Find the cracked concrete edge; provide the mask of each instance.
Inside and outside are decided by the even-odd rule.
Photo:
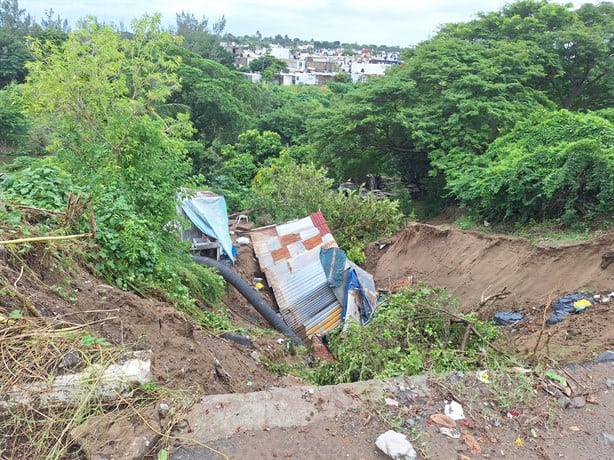
[[[183,434],[184,438],[192,439],[201,443],[210,442],[223,437],[230,436],[238,431],[245,431],[306,426],[319,421],[332,418],[345,412],[369,409],[369,404],[381,404],[386,393],[410,390],[422,396],[429,393],[426,376],[411,376],[327,386],[305,386],[290,388],[277,388],[256,392],[205,396],[194,406],[186,418],[191,432]]]

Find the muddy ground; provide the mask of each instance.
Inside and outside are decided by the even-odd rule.
[[[547,365],[591,362],[599,352],[614,348],[614,302],[596,305],[553,326],[542,326],[550,301],[561,295],[581,289],[591,293],[606,293],[614,290],[614,262],[610,264],[607,255],[614,250],[614,232],[605,233],[588,242],[559,245],[535,245],[521,238],[461,231],[448,226],[411,224],[400,233],[369,248],[366,268],[373,273],[379,288],[386,289],[399,280],[422,281],[448,288],[460,301],[459,310],[470,311],[477,307],[484,318],[499,310],[521,311],[526,317],[519,324],[506,328],[504,339],[521,358],[538,349]],[[20,307],[22,295],[43,315],[78,324],[89,323],[92,334],[135,349],[151,349],[154,353],[153,373],[160,386],[182,389],[205,395],[262,391],[305,385],[300,380],[290,377],[280,377],[266,370],[259,356],[281,363],[296,361],[278,341],[280,334],[251,327],[267,325],[233,288],[229,287],[224,302],[234,320],[253,341],[254,347],[244,346],[193,327],[187,318],[165,303],[119,290],[100,281],[76,264],[63,265],[57,260],[46,258],[43,245],[19,259],[0,249],[0,274],[14,286],[17,296],[5,290],[0,292],[0,315]],[[530,429],[504,423],[501,433],[491,436],[486,422],[472,434],[491,447],[482,454],[472,454],[461,444],[432,430],[432,424],[420,423],[402,428],[417,441],[431,443],[420,453],[433,458],[480,458],[614,458],[600,435],[614,425],[612,417],[612,393],[603,383],[614,376],[612,365],[600,365],[595,371],[583,364],[576,377],[583,395],[598,394],[597,402],[575,410],[557,408],[556,399],[536,387],[535,394],[544,399],[541,406],[522,408],[538,434],[526,443],[531,449],[520,456],[508,447],[520,432],[524,439],[531,438]],[[239,430],[231,440],[218,442],[219,451],[244,445],[252,453],[235,458],[321,458],[308,448],[311,444],[321,446],[321,452],[337,452],[333,445],[339,444],[346,458],[378,458],[372,447],[376,433],[390,425],[390,414],[377,410],[381,402],[370,406],[374,414],[366,425],[359,411],[342,411],[335,420],[314,426],[277,428],[272,431],[243,433]],[[235,269],[248,281],[261,276],[250,246],[242,246]],[[432,393],[433,401],[421,408],[425,421],[449,394],[440,391]],[[301,447],[288,456],[281,444],[277,450],[270,450],[289,436],[282,430],[290,430],[294,444]],[[504,287],[509,293],[503,298],[481,304],[483,299],[500,292]],[[255,438],[260,439],[261,452],[247,445]],[[263,293],[273,303],[271,292],[266,288]],[[445,452],[445,456],[433,456],[428,452]],[[241,228],[235,235],[247,232],[249,228]],[[120,458],[117,452],[107,458]]]

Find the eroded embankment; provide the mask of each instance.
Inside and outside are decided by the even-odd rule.
[[[614,262],[603,269],[603,256],[614,249],[614,233],[610,232],[590,241],[561,245],[536,245],[522,238],[463,231],[447,226],[435,226],[419,223],[413,223],[386,242],[386,246],[379,250],[380,245],[370,246],[368,253],[368,268],[374,275],[378,287],[383,288],[401,278],[410,276],[436,286],[446,287],[459,299],[463,308],[467,309],[478,304],[483,296],[491,295],[506,287],[512,293],[500,303],[512,308],[535,307],[545,303],[550,298],[581,289],[597,292],[614,290]]]

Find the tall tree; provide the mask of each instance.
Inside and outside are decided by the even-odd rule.
[[[184,38],[183,45],[189,50],[204,58],[216,61],[230,68],[234,68],[234,59],[232,54],[223,49],[220,45],[220,37],[225,28],[226,21],[223,16],[209,27],[209,19],[204,16],[199,20],[193,13],[183,11],[180,13],[176,14],[176,33]]]
[[[28,64],[30,72],[24,91],[30,112],[44,118],[54,130],[54,140],[49,147],[75,176],[95,193],[109,188],[111,184],[119,189],[138,213],[149,220],[153,226],[162,226],[174,213],[174,199],[177,188],[191,169],[186,157],[185,137],[191,135],[192,128],[186,116],[180,114],[175,118],[161,116],[159,110],[173,91],[179,88],[179,81],[176,71],[179,61],[166,55],[166,49],[177,41],[169,33],[160,31],[160,16],[147,16],[133,23],[133,36],[129,39],[123,39],[109,26],[99,24],[93,17],[84,21],[83,28],[71,33],[64,46],[57,46],[50,42],[35,42],[33,50],[37,60]]]

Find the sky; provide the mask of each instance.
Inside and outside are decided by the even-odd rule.
[[[175,14],[184,11],[192,13],[199,19],[205,16],[210,20],[210,24],[222,16],[226,18],[226,31],[235,35],[253,35],[258,31],[264,36],[287,35],[294,38],[335,41],[362,44],[412,46],[435,35],[439,27],[445,23],[465,21],[475,18],[477,12],[499,10],[509,0],[270,0],[95,0],[20,0],[18,5],[25,10],[38,22],[50,8],[63,19],[67,19],[73,27],[78,19],[92,14],[102,21],[129,26],[131,20],[147,13],[161,13],[163,22],[167,26],[175,25]],[[576,7],[586,2],[557,1],[557,3],[573,3]]]

